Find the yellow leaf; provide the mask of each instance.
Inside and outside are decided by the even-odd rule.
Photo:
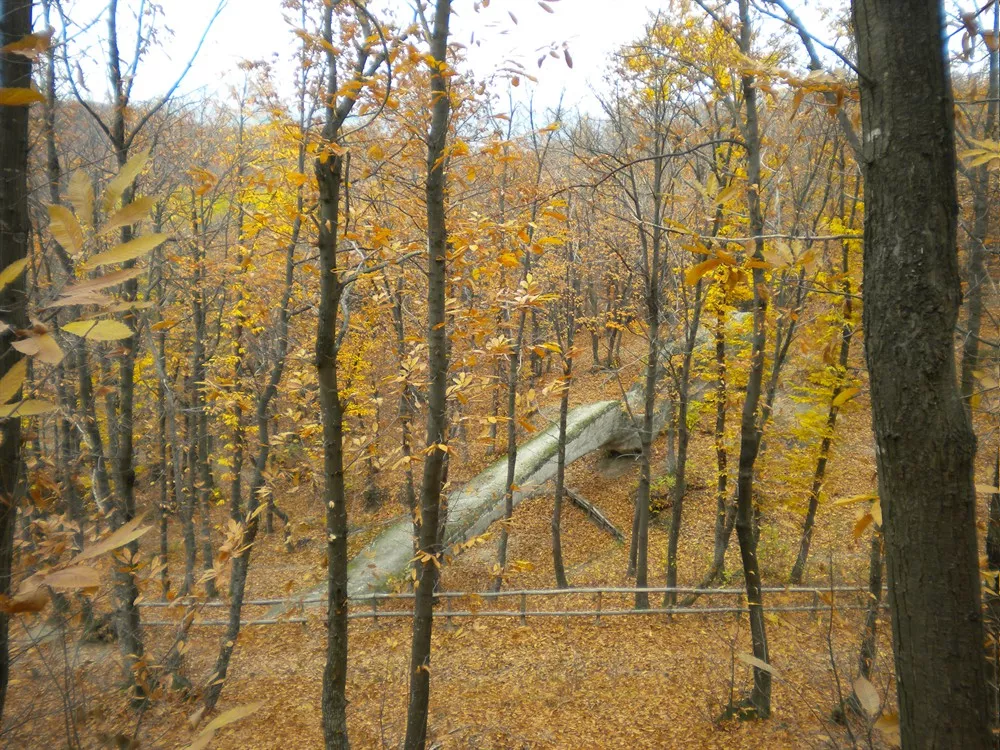
[[[56,341],[51,335],[46,333],[41,335],[32,335],[27,338],[18,341],[12,342],[12,346],[19,351],[44,363],[54,365],[62,361],[64,354]]]
[[[689,285],[695,285],[703,276],[717,268],[722,262],[721,258],[716,257],[698,264],[688,269],[685,275],[685,283]]]
[[[1000,487],[984,484],[976,484],[976,492],[983,494],[1000,494]]]
[[[48,401],[37,399],[26,399],[28,400],[18,401],[4,406],[0,406],[0,418],[21,417],[27,417],[40,415],[48,413],[56,409],[56,405]]]
[[[90,293],[113,286],[115,286],[140,275],[144,272],[142,268],[132,268],[117,271],[87,280],[66,288],[62,294],[62,299],[69,299],[83,294]]]
[[[873,515],[867,512],[857,520],[852,531],[854,539],[859,539],[866,529],[873,521]]]
[[[737,653],[737,658],[744,663],[755,668],[769,673],[778,678],[780,678],[779,672],[770,664],[758,658],[746,653]]]
[[[135,179],[147,163],[149,156],[149,149],[135,155],[129,159],[119,172],[109,183],[105,190],[102,204],[105,211],[110,211],[118,201],[124,191]]]
[[[84,243],[84,236],[81,228],[76,218],[69,209],[60,205],[55,204],[47,206],[50,219],[49,230],[58,243],[72,255],[76,255],[82,251]]]
[[[860,393],[860,388],[852,387],[844,390],[834,398],[831,405],[834,407],[839,407]]]
[[[88,174],[82,170],[76,170],[69,180],[66,196],[79,218],[89,224],[93,224],[93,214],[94,192],[92,183]]]
[[[19,590],[15,596],[0,603],[0,610],[11,614],[18,613],[39,612],[43,610],[48,602],[48,596],[46,591],[40,587],[33,586],[24,591]]]
[[[381,145],[376,143],[369,147],[367,153],[369,158],[377,161],[381,160],[385,158],[385,153]]]
[[[739,186],[734,182],[721,190],[715,197],[714,202],[717,205],[723,205],[735,197]]]
[[[26,106],[31,104],[45,101],[44,95],[30,88],[0,88],[0,105],[5,106]]]
[[[839,499],[834,501],[833,505],[838,506],[845,506],[862,502],[870,502],[878,500],[878,495],[872,494],[863,494]]]
[[[64,325],[63,330],[89,340],[100,341],[114,341],[124,339],[132,336],[133,332],[129,327],[120,322],[112,320],[94,321],[87,321],[79,320]]]
[[[100,573],[92,567],[81,565],[75,565],[50,572],[41,576],[41,584],[52,588],[58,591],[70,591],[84,589],[97,589],[100,584]]]
[[[873,717],[877,715],[881,702],[877,691],[870,681],[863,677],[858,677],[853,684],[854,693],[862,707],[868,715]]]
[[[85,549],[74,558],[75,562],[94,558],[121,547],[138,538],[150,530],[153,526],[140,526],[145,516],[139,516],[122,526],[99,542]]]
[[[138,237],[128,242],[119,245],[110,250],[95,255],[88,259],[85,265],[89,268],[108,264],[125,262],[144,256],[168,239],[168,234],[155,233]]]
[[[881,528],[883,523],[880,501],[877,497],[873,502],[870,511],[874,524]]]
[[[900,745],[900,731],[898,714],[894,713],[884,712],[875,723],[874,727],[880,731],[884,736],[887,742],[894,746]]]
[[[500,255],[499,260],[502,265],[509,267],[517,267],[519,264],[517,257],[512,253],[504,253]]]
[[[27,264],[27,258],[11,263],[0,272],[0,291],[13,281],[20,276]]]
[[[53,32],[51,26],[47,32],[34,34],[29,34],[0,48],[0,52],[6,52],[22,56],[32,60],[37,59],[41,53],[49,49]]]
[[[995,160],[1000,162],[1000,153],[988,153],[976,157],[970,160],[967,165],[969,167],[974,167],[989,163]]]
[[[27,367],[27,359],[21,359],[12,366],[0,379],[0,404],[5,404],[15,397],[20,389],[26,377]]]
[[[101,234],[105,234],[115,229],[137,223],[143,219],[155,203],[154,197],[144,196],[134,201],[121,209],[112,216],[101,230]]]

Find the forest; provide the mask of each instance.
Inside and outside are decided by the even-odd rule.
[[[12,748],[850,748],[1000,748],[1000,1],[660,0],[588,80],[595,105],[533,94],[594,52],[560,36],[568,16],[619,12],[590,0],[258,0],[245,6],[281,6],[283,52],[273,58],[247,47],[219,96],[184,81],[221,34],[227,0],[210,0],[208,22],[193,29],[165,0],[0,0],[0,745]],[[474,52],[540,23],[551,38],[529,60],[509,58],[486,74],[469,63]]]

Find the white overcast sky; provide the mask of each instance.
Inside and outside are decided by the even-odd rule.
[[[515,58],[539,79],[537,85],[524,80],[518,95],[534,88],[536,101],[544,105],[554,104],[565,89],[565,103],[571,107],[578,103],[585,109],[597,106],[589,93],[591,86],[600,86],[609,52],[638,36],[649,17],[648,9],[662,4],[643,0],[549,0],[553,15],[543,10],[535,0],[492,0],[489,8],[474,13],[472,0],[455,0],[452,24],[452,40],[467,45],[469,64],[477,78],[486,78],[509,58]],[[237,81],[236,66],[241,59],[271,59],[274,54],[287,61],[298,46],[290,25],[284,19],[280,0],[230,0],[213,26],[201,52],[185,80],[182,91],[202,89],[211,94],[225,95],[228,82]],[[161,22],[174,33],[161,36],[161,47],[152,51],[141,67],[133,95],[139,98],[153,98],[167,89],[185,65],[216,6],[216,0],[160,0],[165,14]],[[75,24],[83,25],[94,19],[106,5],[105,0],[68,0],[66,13]],[[563,61],[550,58],[538,69],[539,48],[567,42],[575,66],[570,70]],[[85,61],[82,66],[95,99],[105,92],[103,66]],[[140,0],[119,0],[120,33],[124,38],[135,25],[127,20]],[[408,20],[412,15],[409,0],[379,0],[377,4],[394,9],[399,19]],[[84,37],[92,44],[103,43],[106,37],[103,17]],[[124,46],[121,54],[127,61],[132,53]],[[516,26],[507,11],[518,17]]]
[[[653,8],[669,12],[670,0],[547,0],[554,13],[547,13],[536,0],[492,0],[487,8],[475,13],[472,0],[453,0],[452,40],[467,45],[469,66],[477,79],[487,78],[510,59],[517,59],[539,82],[524,81],[514,93],[523,102],[532,91],[537,107],[553,107],[563,91],[565,106],[593,112],[599,108],[590,90],[601,89],[610,52],[639,36]],[[292,24],[285,21],[281,0],[227,0],[181,90],[184,94],[200,90],[206,94],[226,97],[229,84],[241,80],[236,65],[243,59],[280,60],[277,77],[292,80],[292,59],[298,44]],[[160,27],[159,45],[143,60],[133,94],[137,99],[155,98],[167,90],[189,59],[219,0],[158,0],[163,10]],[[95,51],[91,63],[78,50],[87,45],[103,45],[106,39],[106,0],[63,0],[69,19],[80,27],[100,18],[74,47],[75,61],[79,61],[95,99],[106,93],[103,49]],[[796,0],[792,3],[813,30],[825,37],[828,27],[817,8],[821,6],[841,6],[848,0]],[[403,24],[412,17],[411,0],[369,0],[377,16],[388,10]],[[120,36],[126,40],[134,30],[134,12],[142,0],[119,0]],[[549,58],[539,70],[536,61],[550,44],[567,44],[574,62],[572,70],[561,60]],[[123,43],[120,55],[129,62],[132,51]],[[516,25],[509,14],[518,17]]]

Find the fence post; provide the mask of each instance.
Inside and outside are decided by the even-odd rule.
[[[526,604],[527,598],[526,594],[522,592],[520,595],[520,617],[521,625],[526,625]]]
[[[602,591],[598,590],[596,596],[596,624],[600,624],[601,620],[602,600]]]
[[[377,611],[377,604],[378,600],[376,596],[373,595],[371,598],[372,612],[373,622],[377,623],[378,614]]]
[[[812,613],[813,619],[818,619],[819,615],[819,594],[818,590],[813,589],[813,611]]]
[[[453,621],[451,615],[452,608],[451,601],[451,597],[445,597],[446,623],[447,627],[449,628],[453,627]]]

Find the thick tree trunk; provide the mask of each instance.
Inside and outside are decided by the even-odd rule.
[[[29,244],[28,187],[27,183],[29,107],[0,106],[0,240],[0,270],[28,256]],[[0,420],[0,595],[10,595],[16,517],[24,470],[21,454],[20,419]],[[14,43],[32,31],[31,0],[3,0],[0,4],[0,46]],[[3,312],[3,321],[13,328],[27,325],[25,282],[22,273],[19,279],[7,285],[0,293],[0,308]],[[0,53],[0,85],[6,88],[28,88],[31,83],[31,64],[27,58],[12,53]],[[9,641],[9,614],[0,610],[0,718],[4,709],[10,670]],[[22,357],[12,346],[13,331],[9,328],[0,335],[0,378]]]
[[[933,0],[905,3],[890,0],[854,0],[853,9],[858,46],[864,150],[865,202],[863,320],[876,442],[902,743],[903,747],[989,748],[992,744],[988,725],[981,597],[978,570],[973,469],[975,437],[959,391],[954,358],[954,332],[961,297],[956,246],[957,200],[953,102],[943,41],[945,33],[941,4]]]
[[[444,452],[439,447],[445,439],[447,374],[448,370],[445,311],[447,267],[447,235],[445,201],[445,153],[450,112],[447,53],[451,0],[436,0],[429,56],[436,62],[431,74],[432,114],[428,143],[426,193],[428,240],[428,369],[430,379],[426,437],[428,447],[421,487],[420,559],[417,563],[419,576],[415,594],[409,680],[409,699],[404,750],[424,750],[426,745],[430,686],[431,639],[433,619],[433,583],[440,563],[437,532]]]

